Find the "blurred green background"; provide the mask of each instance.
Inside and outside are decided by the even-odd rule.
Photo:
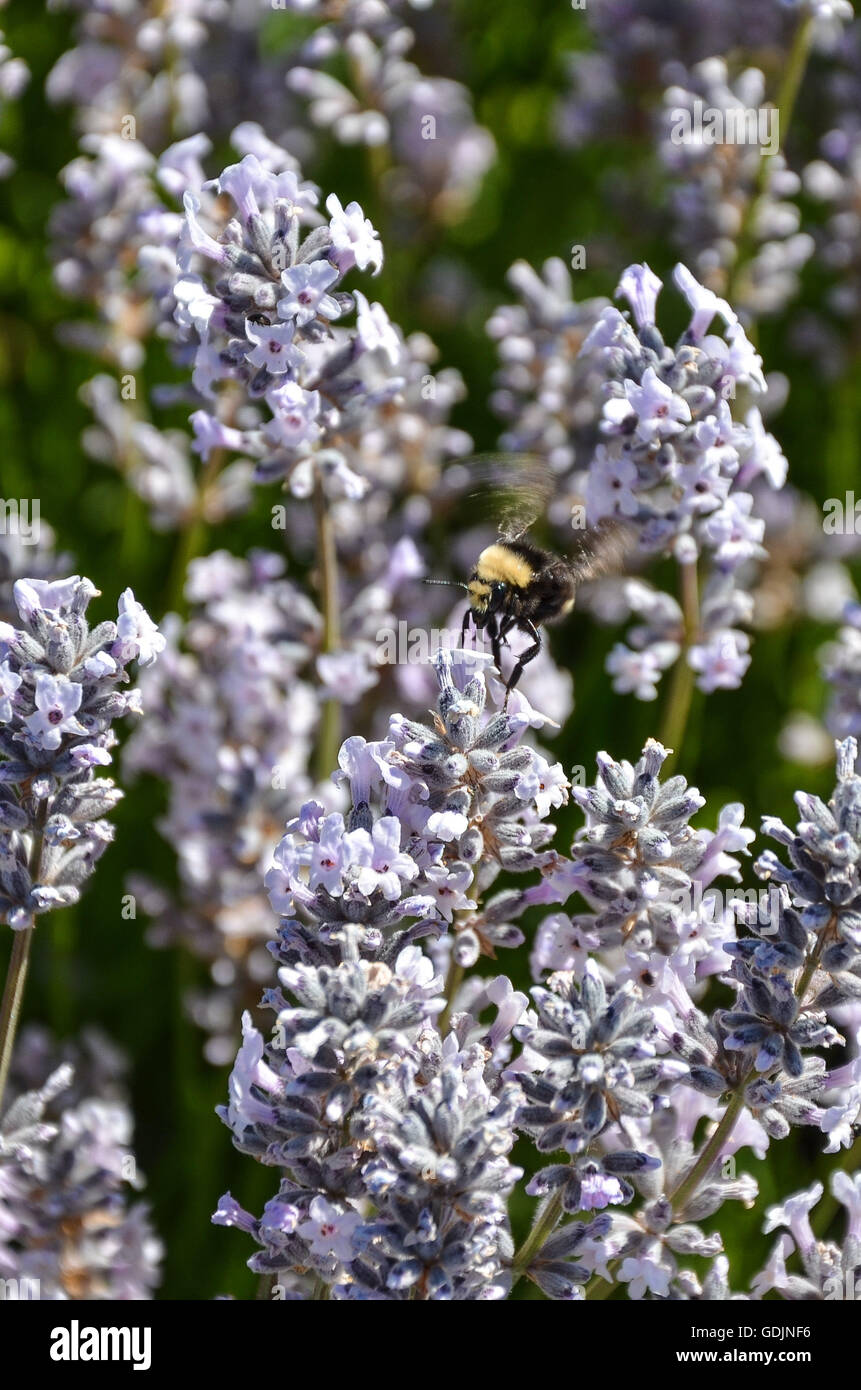
[[[494,447],[500,426],[486,406],[496,357],[483,327],[492,306],[512,300],[503,278],[512,260],[525,258],[535,265],[577,243],[586,245],[588,267],[574,276],[577,297],[612,293],[623,265],[644,258],[664,277],[677,258],[664,239],[643,241],[638,227],[615,220],[602,183],[609,169],[636,166],[644,151],[609,141],[578,152],[562,151],[552,138],[550,112],[564,85],[564,54],[588,41],[583,15],[554,0],[462,0],[453,7],[462,42],[448,57],[452,72],[473,92],[477,118],[493,132],[500,154],[471,213],[423,246],[392,244],[369,173],[355,151],[334,151],[304,174],[346,200],[356,196],[382,230],[388,264],[373,289],[404,330],[424,329],[439,343],[442,362],[460,368],[469,393],[456,418],[482,449]],[[117,836],[79,906],[41,920],[25,1013],[64,1036],[91,1022],[100,1024],[129,1053],[137,1148],[156,1225],[167,1246],[162,1297],[197,1299],[225,1293],[252,1298],[257,1280],[244,1266],[252,1247],[242,1235],[209,1225],[216,1199],[227,1189],[255,1212],[274,1189],[274,1174],[236,1153],[213,1111],[226,1094],[226,1074],[202,1062],[200,1036],[182,1014],[179,995],[195,978],[196,964],[143,944],[144,922],[120,917],[125,875],[136,867],[171,882],[173,857],[152,826],[161,808],[159,789],[147,782],[133,788],[116,815]],[[53,287],[46,248],[47,215],[61,194],[56,175],[77,151],[69,111],[51,109],[41,92],[45,75],[70,42],[70,17],[46,13],[32,0],[15,0],[0,16],[10,46],[32,69],[29,89],[5,114],[0,140],[19,168],[0,190],[0,496],[38,497],[61,547],[104,593],[95,614],[110,616],[118,592],[129,584],[156,618],[165,610],[174,541],[150,532],[145,509],[116,474],[86,458],[78,439],[90,419],[76,392],[101,364],[59,346],[54,333],[61,320],[80,314]],[[740,691],[697,699],[677,768],[709,798],[700,822],[711,826],[725,801],[742,800],[755,827],[764,812],[793,820],[792,793],[798,786],[827,796],[833,783],[831,768],[800,768],[780,758],[776,738],[789,710],[820,714],[825,696],[815,654],[830,630],[804,618],[755,637],[752,666]],[[858,476],[858,375],[826,385],[788,349],[785,319],[762,326],[759,340],[767,370],[784,370],[792,381],[789,402],[772,425],[790,461],[790,479],[819,503],[852,487]],[[602,657],[617,635],[580,619],[552,635],[556,658],[576,672],[575,716],[550,746],[566,767],[583,763],[590,777],[597,749],[633,759],[657,726],[660,708],[611,693]],[[735,1288],[744,1288],[774,1238],[759,1235],[764,1206],[836,1165],[821,1155],[822,1137],[811,1131],[773,1147],[765,1164],[743,1162],[758,1178],[762,1192],[754,1213],[725,1209],[722,1220]],[[429,260],[440,254],[463,263],[476,283],[475,303],[455,322],[433,321],[415,288]],[[265,543],[271,494],[262,490],[254,514],[210,533],[204,549]],[[598,241],[618,246],[618,259],[595,265],[587,250]],[[153,357],[143,390],[172,376],[168,363]],[[580,821],[570,807],[557,817],[563,847]],[[289,18],[271,17],[273,48],[287,42]],[[805,279],[804,302],[815,305],[819,291],[815,268]],[[523,1197],[514,1215],[522,1234],[534,1203]]]

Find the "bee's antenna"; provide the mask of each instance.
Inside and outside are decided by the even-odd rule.
[[[460,581],[449,580],[430,578],[425,578],[424,581],[427,584],[460,587],[468,592],[468,585]]]

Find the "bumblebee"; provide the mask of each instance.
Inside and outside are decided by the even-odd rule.
[[[470,627],[487,635],[498,671],[502,675],[501,648],[508,645],[508,634],[518,630],[531,639],[531,644],[519,655],[505,684],[506,702],[520,680],[525,667],[537,657],[542,647],[541,627],[565,616],[572,609],[579,584],[617,566],[628,543],[625,526],[609,518],[582,532],[571,558],[562,558],[531,543],[524,535],[553,493],[553,476],[541,461],[510,456],[474,460],[473,469],[492,481],[502,473],[503,482],[494,495],[499,528],[499,537],[479,554],[468,583],[458,585],[467,591],[469,601],[460,632],[464,641]],[[432,584],[450,581],[429,580]]]

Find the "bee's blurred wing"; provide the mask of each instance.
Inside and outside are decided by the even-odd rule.
[[[606,518],[581,532],[569,556],[574,579],[579,583],[622,570],[627,555],[635,544],[636,532],[630,524],[614,518]]]
[[[515,454],[478,454],[464,461],[468,473],[468,498],[475,506],[478,520],[492,521],[497,527],[501,537],[506,540],[516,540],[546,511],[556,487],[556,479],[547,462],[538,456]]]

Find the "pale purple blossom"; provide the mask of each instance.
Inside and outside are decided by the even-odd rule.
[[[361,271],[372,267],[377,274],[382,267],[383,250],[377,233],[357,202],[352,201],[344,208],[336,194],[330,194],[326,202],[326,208],[330,216],[330,227],[334,261],[341,275],[356,265]]]
[[[128,588],[120,597],[118,620],[89,629],[85,610],[97,591],[91,581],[74,576],[60,581],[21,578],[13,586],[21,626],[4,625],[4,658],[0,665],[0,770],[4,790],[0,827],[0,912],[14,931],[31,929],[36,915],[78,901],[81,887],[112,840],[113,829],[106,817],[122,796],[111,780],[94,776],[95,769],[109,765],[115,740],[111,725],[122,715],[143,713],[138,689],[129,686],[129,664],[151,665],[165,648],[165,640]]]
[[[121,594],[118,605],[117,640],[110,656],[123,665],[135,659],[141,667],[150,665],[165,648],[166,640],[141,604],[135,599],[131,589],[127,589]]]
[[[779,490],[787,478],[786,462],[774,438],[766,433],[758,407],[749,405],[742,422],[729,406],[738,388],[757,396],[767,391],[761,359],[729,304],[680,264],[672,275],[692,311],[689,324],[673,348],[664,343],[653,315],[659,283],[647,266],[632,266],[624,273],[618,290],[635,304],[636,333],[626,314],[604,307],[579,352],[585,370],[598,377],[604,397],[599,440],[593,447],[582,483],[589,521],[620,518],[642,556],[672,555],[680,566],[696,566],[697,587],[702,586],[697,631],[687,630],[679,608],[672,615],[653,600],[646,609],[647,622],[631,627],[627,642],[615,646],[607,664],[617,690],[632,690],[640,698],[655,699],[661,673],[680,658],[697,672],[699,689],[737,688],[749,664],[749,639],[741,629],[752,620],[752,601],[745,587],[751,563],[766,560],[765,521],[750,485],[757,479]],[[624,592],[634,614],[643,611],[630,584]]]
[[[9,661],[0,662],[0,723],[8,723],[12,717],[13,700],[22,683],[22,677],[11,668]]]
[[[264,367],[273,377],[294,371],[300,366],[303,356],[301,350],[292,343],[295,329],[292,323],[267,325],[259,328],[250,321],[246,322],[246,334],[253,347],[246,355],[250,364],[256,367]]]
[[[289,380],[269,391],[267,398],[273,412],[273,419],[268,428],[269,436],[274,443],[282,444],[293,451],[313,444],[322,433],[319,421],[320,405],[320,394],[316,391],[307,391],[295,381]]]
[[[362,1220],[359,1213],[350,1208],[339,1210],[323,1197],[315,1197],[310,1203],[307,1219],[299,1223],[296,1228],[297,1234],[308,1243],[312,1253],[317,1256],[333,1256],[341,1260],[350,1260],[353,1256],[352,1236]]]
[[[332,320],[338,318],[341,312],[340,304],[327,291],[338,282],[340,273],[337,267],[322,260],[309,263],[300,263],[282,272],[281,283],[287,294],[278,300],[278,313],[282,318],[295,321],[298,326],[303,326],[316,317]]]
[[[86,729],[75,716],[80,706],[83,692],[81,684],[72,682],[61,675],[55,676],[39,674],[36,679],[34,696],[35,712],[23,720],[29,736],[38,748],[52,750],[59,748],[63,735],[86,735]]]
[[[401,356],[401,346],[400,341],[383,306],[377,302],[371,305],[361,291],[355,291],[354,296],[358,305],[357,322],[358,341],[366,352],[381,351],[386,355],[393,366],[397,366]]]

